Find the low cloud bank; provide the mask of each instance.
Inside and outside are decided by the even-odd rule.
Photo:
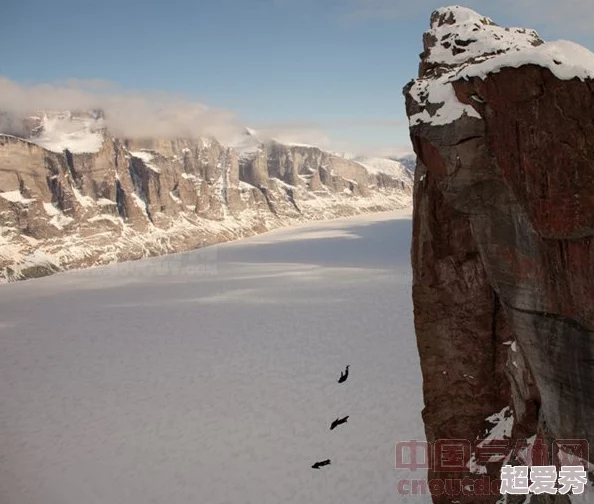
[[[120,89],[110,82],[99,80],[81,80],[73,79],[50,84],[22,84],[0,77],[0,133],[26,137],[29,133],[23,121],[25,117],[45,112],[69,112],[99,110],[103,112],[103,123],[112,135],[123,138],[164,138],[213,136],[224,144],[231,145],[240,142],[245,130],[246,122],[241,120],[236,113],[228,110],[211,108],[190,98],[163,92],[133,92]],[[318,122],[294,121],[276,124],[250,124],[257,132],[258,139],[265,141],[273,139],[285,143],[309,144],[335,152],[353,152],[366,155],[393,155],[397,152],[410,151],[410,146],[369,146],[329,137],[328,130],[339,128],[394,128],[402,125],[403,121],[379,118]],[[69,125],[63,124],[60,131],[68,129]]]
[[[165,93],[144,93],[123,91],[108,82],[71,80],[62,83],[50,84],[23,85],[5,78],[0,79],[0,133],[18,134],[23,132],[22,118],[40,111],[68,111],[100,109],[104,112],[106,125],[114,135],[132,138],[155,137],[167,138],[172,137],[185,137],[214,136],[223,140],[229,139],[240,133],[242,127],[236,114],[230,111],[210,108],[203,104],[187,98]]]

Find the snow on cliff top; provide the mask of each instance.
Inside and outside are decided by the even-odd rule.
[[[288,147],[301,147],[305,148],[322,149],[315,145],[292,140],[291,137],[287,138],[276,136],[271,136],[268,132],[263,132],[247,127],[246,127],[241,135],[232,140],[227,144],[242,156],[250,156],[260,151],[265,144],[274,143],[284,145]]]
[[[258,132],[252,128],[246,127],[243,133],[226,144],[228,146],[232,148],[241,156],[248,156],[254,155],[261,150],[263,142],[258,136]]]
[[[404,181],[413,181],[410,172],[400,162],[390,159],[375,157],[357,157],[353,160],[360,164],[371,174],[375,174],[382,173],[397,179]]]
[[[104,126],[102,119],[97,119],[89,117],[71,117],[70,114],[45,115],[41,121],[41,127],[38,135],[31,137],[30,140],[35,143],[48,150],[55,152],[62,152],[67,149],[74,154],[87,153],[94,153],[99,151],[103,144],[103,135],[102,130]]]
[[[323,150],[319,147],[311,144],[295,142],[291,142],[283,141],[282,139],[274,138],[273,137],[272,141],[277,143],[278,144],[284,145],[290,147],[300,147],[305,148],[318,149]]]
[[[425,76],[416,80],[408,93],[421,106],[428,104],[443,104],[440,108],[431,112],[425,109],[409,117],[411,126],[421,123],[437,125],[449,124],[465,115],[481,118],[473,107],[460,103],[456,97],[451,83],[456,80],[477,77],[484,79],[488,74],[497,72],[506,67],[516,68],[531,64],[547,68],[561,80],[594,78],[594,53],[579,45],[568,41],[542,42],[536,31],[519,28],[506,28],[495,25],[492,20],[470,9],[458,6],[451,6],[436,10],[431,17],[431,28],[426,34],[426,40],[430,41],[424,61],[428,69]]]
[[[512,67],[517,68],[524,65],[532,64],[547,68],[558,78],[562,80],[569,80],[575,78],[582,80],[589,79],[594,79],[594,53],[583,47],[570,41],[560,40],[553,42],[548,42],[536,47],[531,47],[518,52],[503,54],[480,63],[466,67],[455,76],[459,78],[477,77],[484,78],[490,73],[494,73],[506,67]]]
[[[431,47],[426,61],[430,63],[441,64],[449,66],[457,66],[476,58],[487,57],[505,51],[516,51],[543,43],[536,31],[519,28],[506,28],[496,25],[491,19],[465,7],[452,6],[436,10],[431,17],[431,29],[427,32],[428,36],[435,39],[435,45]]]

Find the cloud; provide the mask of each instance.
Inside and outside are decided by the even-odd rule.
[[[118,88],[115,84],[100,80],[83,81],[73,79],[57,83],[25,85],[0,77],[0,131],[7,133],[17,134],[19,118],[38,111],[49,110],[65,111],[99,109],[104,110],[107,126],[114,135],[133,138],[152,137],[167,138],[181,136],[192,137],[212,135],[222,140],[236,136],[241,129],[241,122],[235,113],[225,110],[211,108],[190,98],[161,92],[150,93],[125,91]]]
[[[332,141],[327,149],[332,152],[341,153],[349,153],[354,155],[370,157],[401,157],[412,154],[414,152],[411,143],[401,144],[396,143],[385,145],[372,145],[361,143],[338,141]]]
[[[591,22],[594,18],[594,2],[590,0],[566,0],[562,2],[551,0],[518,0],[512,3],[511,0],[506,0],[504,8],[498,7],[497,12],[507,12],[508,17],[510,12],[516,12],[523,21],[532,19],[534,24],[540,24],[549,31],[557,34],[562,31],[562,36],[569,38],[573,36],[576,31],[585,34],[594,34],[594,26]]]
[[[400,19],[410,17],[427,11],[429,13],[435,8],[431,6],[436,5],[434,1],[419,0],[415,2],[392,0],[349,0],[346,17],[351,20],[362,19],[372,19],[376,18],[387,19]]]
[[[272,129],[303,129],[326,128],[373,127],[387,127],[408,126],[408,120],[385,118],[352,118],[348,119],[344,119],[321,121],[293,121],[269,124],[262,124],[261,129],[269,128]]]
[[[414,153],[414,151],[411,144],[403,144],[405,145],[382,146],[364,148],[362,152],[360,152],[364,155],[374,157],[403,157]]]
[[[499,0],[495,3],[491,0],[465,0],[464,5],[492,18],[496,23],[500,17],[509,20],[517,19],[516,25],[544,30],[556,37],[570,38],[577,32],[584,34],[594,34],[594,2],[590,0],[567,0],[563,2],[556,0]],[[349,0],[346,4],[345,18],[351,21],[370,19],[405,19],[426,13],[428,19],[431,12],[437,8],[448,5],[448,2],[432,0],[417,0],[413,2],[401,0]]]
[[[292,125],[288,123],[281,126],[268,125],[254,125],[259,138],[264,141],[273,139],[283,143],[298,143],[314,145],[327,150],[333,142],[328,135],[323,129],[315,127],[309,127],[303,124],[296,123]]]
[[[282,142],[311,144],[335,152],[349,152],[364,155],[383,156],[382,152],[389,152],[389,155],[397,155],[401,152],[412,152],[411,145],[400,145],[396,142],[392,145],[373,146],[369,139],[406,137],[408,133],[408,120],[381,118],[349,118],[347,119],[320,121],[296,121],[271,124],[251,124],[261,139],[275,139]]]
[[[72,79],[46,84],[25,85],[0,77],[0,132],[20,136],[27,136],[22,119],[27,116],[42,111],[70,111],[100,109],[104,112],[106,126],[113,135],[125,138],[139,138],[156,137],[160,138],[214,136],[224,144],[232,144],[240,139],[246,125],[256,129],[260,138],[264,140],[273,138],[281,142],[310,144],[336,152],[353,152],[358,154],[377,155],[381,152],[387,152],[391,155],[399,151],[399,147],[373,147],[365,144],[361,137],[377,137],[381,132],[386,139],[396,138],[398,129],[407,129],[407,121],[382,117],[360,118],[350,118],[322,121],[289,121],[278,123],[252,123],[241,120],[233,111],[211,108],[190,98],[163,92],[146,93],[122,90],[114,83],[101,80],[84,80]]]

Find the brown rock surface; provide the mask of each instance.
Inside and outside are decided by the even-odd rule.
[[[423,415],[428,440],[461,438],[473,440],[481,435],[485,418],[510,405],[514,413],[514,437],[527,438],[537,433],[546,439],[585,439],[590,441],[589,461],[594,461],[594,258],[592,244],[594,225],[594,81],[561,80],[548,68],[534,64],[524,64],[464,80],[455,78],[455,70],[513,49],[490,20],[466,19],[469,11],[449,7],[433,14],[431,30],[425,35],[419,78],[404,89],[411,125],[411,138],[418,160],[414,192],[413,256],[415,325],[424,380],[425,409]],[[464,32],[487,34],[481,55],[470,41],[461,52],[445,53],[440,41],[464,38]],[[434,100],[436,85],[452,87],[452,101]],[[533,32],[528,32],[520,50],[542,43]],[[498,496],[471,496],[459,502],[497,502]],[[566,502],[559,496],[549,499],[533,497],[532,502]],[[433,496],[436,503],[452,503],[452,496]],[[473,108],[457,115],[452,110],[464,104]],[[438,112],[448,107],[453,117],[445,120]],[[488,472],[497,475],[497,463]],[[430,478],[444,476],[430,471]]]

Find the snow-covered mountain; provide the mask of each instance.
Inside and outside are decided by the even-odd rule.
[[[93,111],[79,113],[65,112],[54,112],[44,111],[40,115],[27,117],[27,123],[31,126],[29,139],[49,151],[62,153],[65,149],[74,154],[89,153],[96,153],[102,148],[106,126],[101,112]]]
[[[103,112],[94,110],[72,112],[40,111],[24,119],[16,135],[0,135],[0,278],[13,279],[44,275],[56,271],[180,251],[250,235],[296,222],[324,219],[364,212],[391,210],[411,205],[412,183],[392,161],[368,160],[367,164],[345,158],[310,145],[282,143],[277,140],[261,138],[257,131],[248,128],[230,144],[224,145],[215,138],[177,139],[152,138],[138,139],[116,138],[109,130]]]
[[[397,157],[390,157],[391,160],[399,162],[402,165],[412,174],[414,174],[416,168],[417,158],[416,154],[412,153],[413,154],[409,154]]]
[[[353,160],[364,166],[370,174],[371,173],[376,174],[381,173],[406,181],[413,181],[410,172],[403,163],[395,159],[375,157],[357,157]]]

